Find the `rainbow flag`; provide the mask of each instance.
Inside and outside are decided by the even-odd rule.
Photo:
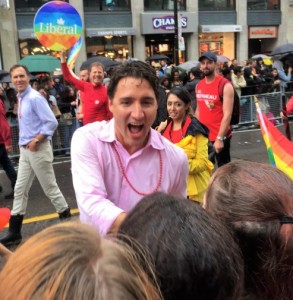
[[[268,157],[270,164],[276,167],[288,176],[293,181],[293,143],[286,138],[267,118],[262,112],[259,105],[257,98],[255,97],[254,99],[258,115],[260,125],[262,133],[266,146],[268,154]]]
[[[82,39],[81,36],[78,40],[70,50],[69,53],[67,60],[67,64],[69,69],[72,70],[74,67],[75,62],[81,49],[82,43]]]

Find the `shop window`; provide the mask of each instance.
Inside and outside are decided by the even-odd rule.
[[[51,2],[51,0],[15,0],[15,8],[16,12],[27,12],[36,11],[43,5],[49,2]],[[59,1],[70,2],[67,0],[61,0]]]
[[[86,37],[86,43],[87,57],[95,56],[96,55],[101,56],[105,56],[118,61],[122,61],[128,59],[129,56],[131,56],[132,42],[132,38],[129,36],[114,36],[108,35],[110,36],[96,37]]]
[[[247,5],[247,9],[250,10],[280,10],[280,0],[248,0]]]
[[[23,58],[28,55],[39,55],[37,54],[46,55],[51,55],[57,57],[59,56],[59,53],[56,51],[51,50],[42,45],[37,39],[20,39],[19,42],[20,54],[21,58]]]
[[[144,0],[144,10],[147,11],[154,11],[169,10],[173,11],[174,9],[174,0],[159,0],[155,1],[149,0]],[[177,0],[177,4],[178,10],[186,10],[186,0]]]
[[[224,11],[231,10],[235,10],[235,0],[200,0],[199,2],[198,0],[199,10],[201,11],[220,10]]]
[[[204,52],[209,51],[213,52],[217,55],[219,55],[223,54],[223,35],[218,33],[213,33],[215,34],[200,34],[199,37],[199,52],[201,56]]]
[[[97,1],[89,0],[84,0],[84,10],[87,11],[121,11],[125,10],[129,11],[130,9],[130,0],[95,0]]]

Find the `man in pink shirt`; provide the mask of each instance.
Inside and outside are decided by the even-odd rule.
[[[110,110],[113,114],[113,119],[109,121],[95,122],[79,129],[74,133],[71,150],[73,183],[80,212],[80,221],[93,225],[103,235],[116,232],[129,211],[138,203],[143,196],[159,191],[177,195],[186,196],[186,180],[188,173],[188,163],[187,158],[183,150],[175,146],[150,127],[156,118],[158,93],[158,80],[151,67],[141,61],[133,61],[116,67],[108,87],[108,91]]]

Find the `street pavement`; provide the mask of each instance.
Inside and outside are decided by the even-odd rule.
[[[35,179],[29,194],[29,200],[22,231],[23,237],[24,240],[42,229],[59,222],[58,216],[48,198],[46,198],[38,181]],[[240,129],[234,132],[231,144],[231,154],[232,160],[239,159],[265,163],[268,163],[268,158],[265,145],[262,138],[261,131],[258,129],[242,130]],[[71,172],[71,162],[69,157],[61,156],[56,156],[54,162],[54,168],[58,185],[63,193],[73,211],[74,215],[72,219],[78,221],[78,214],[77,205],[73,188]],[[10,191],[9,181],[2,169],[0,172],[0,181],[4,189],[0,196],[0,207],[12,208],[12,200],[5,200],[4,195]],[[5,229],[0,233],[0,237],[6,234],[7,229]],[[291,123],[291,132],[293,132],[293,123]],[[280,130],[283,131],[283,126],[279,126]]]

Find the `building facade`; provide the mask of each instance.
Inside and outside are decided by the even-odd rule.
[[[133,57],[144,61],[149,55],[158,53],[167,55],[171,61],[174,60],[174,51],[178,49],[180,62],[188,60],[197,60],[202,52],[209,50],[232,59],[235,58],[239,61],[243,61],[255,54],[268,53],[277,45],[293,41],[293,17],[293,1],[285,0],[177,0],[178,20],[178,34],[179,46],[174,49],[174,28],[176,24],[174,17],[174,0],[77,0],[68,0],[79,12],[84,23],[83,45],[76,63],[77,69],[84,60],[93,55],[100,55],[107,56],[113,59],[122,60]],[[41,45],[35,37],[33,29],[34,16],[40,7],[49,1],[43,0],[7,0],[9,9],[5,9],[4,5],[0,6],[0,44],[1,50],[0,69],[7,69],[26,55],[35,54],[45,54],[51,51]],[[51,55],[58,56],[58,52]]]

